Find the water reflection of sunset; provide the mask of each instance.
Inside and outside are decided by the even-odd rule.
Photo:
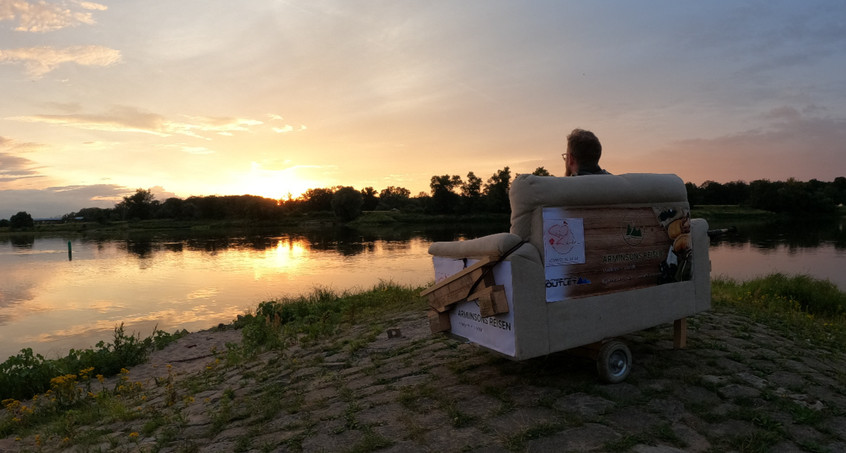
[[[307,245],[305,241],[301,239],[286,238],[282,238],[277,241],[276,247],[268,251],[268,256],[273,258],[267,262],[263,263],[265,267],[272,269],[277,272],[281,269],[295,269],[301,266],[302,260],[307,252]]]

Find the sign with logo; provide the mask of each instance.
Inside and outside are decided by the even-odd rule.
[[[622,208],[543,208],[544,242],[544,256],[547,302],[552,302],[634,289],[691,279],[692,248],[690,238],[689,211],[685,208],[660,207]]]

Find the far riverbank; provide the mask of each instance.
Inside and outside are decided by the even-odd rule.
[[[354,221],[342,222],[329,212],[322,212],[288,216],[280,220],[272,221],[238,220],[204,221],[162,219],[156,220],[99,222],[63,221],[39,222],[32,228],[15,230],[5,227],[0,228],[0,235],[29,234],[50,234],[59,233],[117,235],[131,232],[178,231],[213,232],[248,229],[255,230],[280,229],[302,230],[340,226],[364,229],[403,225],[473,224],[493,224],[502,226],[502,232],[509,229],[510,214],[487,214],[452,216],[394,211],[367,211]],[[786,217],[771,212],[734,205],[700,205],[692,208],[691,215],[696,218],[704,218],[708,220],[773,220]],[[846,208],[840,207],[837,216],[846,216]]]

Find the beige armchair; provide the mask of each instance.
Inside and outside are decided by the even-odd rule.
[[[685,186],[678,176],[662,174],[628,174],[567,177],[516,176],[510,191],[511,231],[471,240],[433,243],[430,248],[437,282],[423,293],[429,297],[431,330],[446,332],[519,360],[577,348],[592,351],[602,378],[617,383],[628,375],[632,357],[626,346],[612,338],[673,321],[676,347],[684,347],[686,339],[686,317],[710,309],[710,272],[708,226],[704,219],[690,219]]]

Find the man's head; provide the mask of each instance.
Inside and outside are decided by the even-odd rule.
[[[567,176],[578,174],[579,168],[590,167],[597,167],[601,154],[602,148],[598,139],[591,131],[576,128],[567,137],[567,151],[565,159]]]

